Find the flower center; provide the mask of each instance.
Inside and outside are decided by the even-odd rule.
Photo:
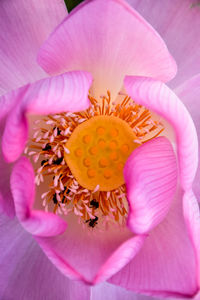
[[[46,211],[52,211],[57,214],[62,215],[75,214],[78,218],[83,227],[88,226],[92,228],[97,226],[103,225],[107,226],[107,222],[116,222],[120,224],[124,224],[128,213],[128,205],[126,197],[126,189],[123,176],[123,169],[127,159],[134,149],[151,139],[159,135],[164,129],[161,123],[153,120],[150,112],[144,107],[137,104],[129,97],[125,95],[121,95],[123,98],[121,102],[117,104],[111,101],[110,92],[101,98],[101,102],[89,95],[91,103],[91,107],[84,111],[76,113],[65,112],[54,115],[49,115],[35,121],[36,126],[35,131],[25,151],[27,155],[32,157],[36,168],[35,182],[38,186],[42,184],[46,191],[41,195],[42,203]]]
[[[73,175],[79,183],[81,185],[85,188],[92,190],[99,184],[99,191],[109,191],[117,188],[124,184],[123,168],[128,157],[134,149],[138,147],[139,145],[135,134],[129,125],[123,120],[114,116],[101,115],[103,116],[96,116],[83,123],[76,127],[69,139],[65,145],[70,152],[65,154],[64,158]]]

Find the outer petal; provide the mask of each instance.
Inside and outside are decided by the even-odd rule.
[[[108,300],[112,299],[115,300],[158,300],[159,298],[145,296],[145,295],[134,294],[133,292],[127,290],[115,285],[112,285],[106,282],[103,283],[98,285],[94,287],[91,287],[91,293],[90,300],[102,300],[102,298]]]
[[[178,98],[164,83],[153,80],[153,79],[141,77],[132,77],[127,76],[124,82],[127,93],[138,103],[144,106],[157,113],[163,117],[171,123],[176,133],[178,148],[178,156],[180,168],[180,178],[182,186],[184,190],[191,189],[192,184],[196,173],[198,162],[198,143],[197,136],[193,121],[186,108]]]
[[[159,137],[144,144],[134,151],[127,161],[124,170],[124,176],[127,188],[127,196],[130,208],[129,212],[128,225],[131,230],[137,234],[141,234],[149,231],[163,220],[168,212],[176,191],[177,175],[176,159],[171,145],[165,137]]]
[[[1,146],[0,148],[0,175],[1,173],[0,180],[0,213],[4,213],[10,217],[12,217],[15,215],[15,211],[14,204],[12,196],[10,189],[10,176],[12,168],[12,166],[7,164],[4,159],[2,153]],[[2,136],[3,126],[5,122],[0,120],[0,136]],[[0,137],[0,141],[1,143],[1,139]],[[1,112],[1,107],[0,110]]]
[[[200,57],[199,53],[200,43],[200,37],[199,33],[200,23],[200,9],[198,5],[192,7],[192,4],[196,4],[199,2],[195,0],[164,0],[147,0],[149,1],[141,0],[127,0],[159,33],[166,43],[169,49],[176,61],[178,66],[178,72],[176,77],[170,82],[170,86],[175,87],[196,74],[199,73],[200,67]]]
[[[4,160],[3,157],[1,150],[0,153],[0,172],[1,176],[0,181],[0,213],[4,213],[10,217],[12,217],[15,215],[15,211],[13,199],[10,189],[10,176],[12,168],[12,166],[7,164]]]
[[[143,244],[146,237],[144,236],[135,236],[122,244],[108,259],[99,270],[97,274],[92,282],[94,284],[107,280],[109,278],[117,272],[129,262],[138,252],[141,248]]]
[[[95,79],[94,86],[94,91],[97,95],[104,93],[109,89],[113,95],[121,88],[125,74],[141,75],[153,77],[161,80],[166,81],[174,77],[176,72],[176,66],[163,41],[154,29],[135,11],[122,0],[94,0],[92,1],[85,1],[72,12],[51,35],[41,48],[38,58],[39,63],[49,74],[55,74],[63,72],[67,70],[75,70],[77,69],[86,70],[92,73]]]
[[[16,213],[17,216],[21,223],[27,231],[34,235],[45,236],[53,236],[64,232],[66,228],[66,223],[58,216],[52,213],[48,213],[41,211],[32,211],[33,204],[35,195],[34,175],[34,171],[31,164],[27,158],[23,157],[16,164],[13,169],[11,176],[11,190],[13,195]]]
[[[4,174],[0,178],[0,211],[6,213],[9,217],[13,217],[15,215],[15,211],[14,204],[12,196],[10,189],[10,176],[12,168],[12,165],[8,165],[5,161],[2,152],[2,146],[0,146],[0,174]],[[2,137],[6,120],[6,117],[9,112],[17,105],[17,99],[18,97],[12,97],[8,94],[0,98],[0,144],[2,144]],[[23,97],[22,89],[21,91],[17,93],[17,91],[13,92],[13,94],[17,95],[18,93],[19,98]]]
[[[36,237],[37,240],[47,256],[64,275],[72,279],[77,279],[89,284],[95,284],[106,280],[121,269],[124,266],[135,256],[142,246],[146,237],[144,236],[132,236],[128,230],[116,232],[110,229],[107,233],[102,233],[98,232],[97,234],[85,231],[77,223],[73,224],[73,229],[72,226],[62,235],[57,237],[48,238]],[[81,231],[81,237],[80,234],[80,229]]]
[[[182,195],[178,196],[165,220],[160,224],[150,233],[149,238],[140,252],[131,263],[111,279],[111,282],[133,290],[155,295],[159,295],[194,296],[197,292],[199,287],[197,279],[197,274],[199,266],[199,255],[197,255],[200,232],[198,212],[198,207],[193,197],[191,197],[191,188],[197,165],[197,139],[194,126],[189,114],[178,98],[162,83],[157,82],[151,79],[127,77],[125,80],[125,86],[129,94],[136,102],[146,106],[161,115],[172,123],[177,135],[179,159],[181,167],[181,183],[186,192],[184,195],[184,217],[182,213]],[[185,232],[185,220],[190,234],[191,243]],[[193,204],[190,202],[192,198]],[[184,138],[186,134],[187,139]]]
[[[63,275],[52,265],[34,240],[20,225],[16,220],[9,220],[2,215],[0,218],[0,251],[1,255],[0,260],[0,298],[13,300],[17,299],[24,300],[46,299],[51,300],[102,300],[102,296],[104,299],[127,300],[156,300],[156,298],[149,298],[146,296],[138,295],[117,286],[106,283],[100,284],[94,287],[90,287],[75,281],[70,280]],[[12,254],[14,250],[15,255]]]
[[[16,91],[5,97],[13,99],[14,103],[18,103],[17,107],[10,112],[6,122],[6,124],[3,136],[2,147],[3,153],[7,161],[12,162],[16,160],[19,157],[23,150],[27,139],[28,129],[28,125],[25,116],[26,113],[35,114],[50,114],[65,111],[80,111],[87,108],[90,104],[88,97],[88,91],[92,80],[90,75],[85,72],[77,72],[79,71],[62,74],[56,77],[45,79],[19,89],[16,93]]]
[[[198,286],[200,289],[200,215],[199,206],[197,201],[192,191],[187,191],[189,192],[186,192],[183,198],[183,205],[184,215],[189,235],[194,248],[196,257],[197,273],[196,272]]]
[[[143,247],[136,257],[123,269],[111,278],[110,282],[131,290],[150,295],[158,296],[160,295],[165,296],[192,297],[198,291],[197,276],[197,267],[194,249],[187,234],[185,223],[185,219],[182,212],[182,192],[173,203],[168,215],[156,228],[151,231]],[[191,207],[188,213],[192,218]],[[194,223],[197,221],[195,217]]]
[[[175,90],[176,93],[185,105],[190,113],[191,115],[197,130],[199,145],[200,143],[200,112],[199,108],[200,102],[200,74],[198,74],[198,75],[185,82]],[[200,166],[197,171],[197,174],[194,181],[193,188],[198,200],[200,201],[200,183],[199,185],[200,179]]]
[[[1,215],[0,220],[0,299],[11,300],[19,299],[24,300],[30,299],[31,300],[39,299],[58,300],[90,300],[90,287],[75,281],[71,281],[60,273],[49,261],[31,235],[24,230],[16,219],[10,220]]]
[[[54,28],[54,27],[58,25],[67,13],[64,1],[50,0],[47,1],[43,0],[10,0],[8,1],[0,1],[0,46],[1,44],[0,53],[0,94],[1,94],[30,82],[37,80],[45,76],[45,74],[39,67],[36,61],[36,54],[40,46]]]

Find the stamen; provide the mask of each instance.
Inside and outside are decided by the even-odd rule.
[[[39,119],[34,122],[36,125],[30,144],[25,148],[24,153],[31,157],[36,165],[36,172],[35,181],[36,185],[45,184],[46,178],[50,178],[51,180],[46,192],[42,193],[41,198],[42,204],[46,212],[50,211],[53,204],[53,213],[61,215],[75,214],[83,227],[98,228],[106,227],[114,222],[124,225],[128,212],[128,205],[126,197],[126,189],[123,179],[121,183],[114,188],[106,189],[102,189],[102,180],[97,181],[91,188],[80,183],[79,179],[71,168],[66,157],[71,157],[75,153],[77,158],[85,164],[85,170],[88,170],[89,178],[93,178],[93,175],[97,173],[97,169],[92,169],[90,156],[97,160],[97,153],[104,154],[106,144],[109,149],[103,157],[99,156],[98,167],[107,181],[111,180],[113,173],[113,167],[116,163],[118,173],[122,174],[125,161],[118,161],[121,154],[126,155],[126,157],[137,147],[159,135],[164,129],[161,122],[153,120],[150,111],[144,107],[135,103],[132,99],[123,93],[119,93],[123,99],[120,104],[112,100],[109,90],[106,95],[102,95],[100,102],[90,95],[91,107],[84,111],[76,113],[66,112],[60,114],[50,115],[43,119]],[[98,145],[92,144],[93,137],[89,133],[84,135],[83,140],[83,144],[90,145],[88,149],[88,157],[83,156],[85,149],[80,148],[80,143],[77,143],[74,150],[70,148],[70,141],[76,130],[91,120],[94,120],[102,117],[102,120],[119,120],[119,125],[123,121],[129,129],[133,138],[129,139],[131,147],[128,151],[129,143],[119,144],[117,138],[119,129],[115,126],[111,128],[109,133],[111,140],[105,140],[106,130],[100,125],[94,135],[99,135],[99,141]],[[122,140],[120,136],[119,142]],[[112,161],[112,169],[110,164]]]

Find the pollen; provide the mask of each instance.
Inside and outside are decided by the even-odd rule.
[[[64,158],[72,173],[81,186],[92,191],[99,183],[99,191],[108,191],[113,190],[124,184],[123,169],[119,173],[118,166],[119,162],[124,166],[128,156],[140,145],[134,142],[136,139],[136,135],[128,124],[123,120],[114,116],[100,115],[102,116],[96,116],[77,126],[68,140],[65,145],[69,150],[69,153],[64,153]],[[99,149],[98,144],[105,146]],[[76,148],[78,144],[80,148]]]
[[[79,223],[85,228],[107,228],[108,224],[112,223],[116,223],[122,226],[126,223],[126,219],[128,214],[128,203],[126,197],[126,188],[123,175],[124,166],[129,156],[138,147],[159,135],[165,129],[159,120],[154,120],[149,110],[133,101],[129,96],[120,94],[121,100],[117,103],[111,102],[111,96],[109,91],[107,95],[103,96],[99,99],[96,99],[90,95],[91,107],[84,111],[76,113],[64,112],[59,114],[49,115],[35,121],[34,131],[25,150],[25,154],[32,159],[35,166],[35,182],[38,187],[41,185],[43,190],[47,190],[41,194],[41,201],[45,211],[50,211],[61,216],[76,215]]]

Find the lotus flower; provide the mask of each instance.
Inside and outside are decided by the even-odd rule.
[[[197,30],[200,12],[197,7],[191,8],[190,1],[148,1],[129,1],[132,6],[121,0],[101,0],[85,1],[67,16],[63,2],[53,0],[46,2],[1,1],[1,66],[0,79],[2,96],[0,104],[1,134],[1,159],[0,204],[2,212],[1,221],[1,263],[0,296],[4,299],[133,299],[133,292],[156,296],[192,297],[198,293],[199,287],[200,220],[198,203],[195,195],[199,198],[198,175],[198,139],[194,123],[198,126],[199,65],[198,54],[199,39]],[[164,40],[159,35],[132,7],[140,11],[160,33]],[[175,61],[170,54],[167,45],[178,62],[178,74]],[[11,217],[17,215],[14,219],[9,220],[3,213]]]

